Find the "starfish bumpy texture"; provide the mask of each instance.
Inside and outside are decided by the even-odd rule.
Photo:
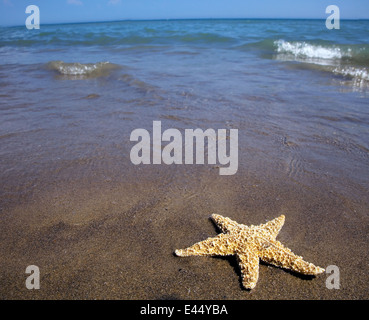
[[[211,217],[223,233],[216,236],[197,243],[185,249],[175,250],[176,256],[221,256],[236,255],[241,271],[243,285],[246,289],[250,289],[254,288],[257,282],[259,273],[259,258],[265,262],[283,268],[288,269],[306,275],[316,275],[324,272],[324,269],[316,266],[311,263],[304,261],[302,257],[296,255],[289,249],[283,246],[281,242],[277,241],[276,237],[284,224],[285,216],[283,215],[268,222],[257,226],[252,225],[248,226],[238,223],[230,219],[214,213]]]

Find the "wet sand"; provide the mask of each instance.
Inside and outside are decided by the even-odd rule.
[[[219,176],[218,169],[208,165],[156,166],[134,166],[126,163],[124,168],[105,164],[94,168],[84,163],[75,164],[53,176],[46,168],[40,173],[33,185],[30,181],[15,193],[3,193],[1,200],[0,249],[2,259],[0,263],[0,299],[263,299],[367,299],[368,265],[368,203],[363,193],[348,198],[341,189],[332,188],[332,184],[344,186],[342,180],[331,181],[312,175],[304,175],[304,179],[290,179],[276,166],[264,166],[248,157],[235,176]],[[285,213],[286,221],[277,239],[310,262],[325,268],[329,265],[338,265],[340,272],[340,290],[327,289],[325,283],[328,275],[324,273],[316,277],[303,277],[261,262],[259,279],[256,288],[250,291],[242,289],[238,267],[235,258],[177,257],[172,252],[218,233],[209,217],[211,213],[218,213],[245,224],[259,224]],[[28,290],[25,285],[27,265],[38,265],[41,275],[41,290]]]

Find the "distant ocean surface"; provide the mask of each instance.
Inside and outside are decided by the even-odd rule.
[[[153,21],[121,22],[57,25],[45,25],[39,30],[29,31],[23,27],[1,28],[0,41],[2,64],[15,63],[31,64],[44,61],[44,59],[60,59],[60,51],[74,59],[77,52],[84,55],[82,61],[76,61],[74,66],[65,66],[61,64],[54,69],[64,75],[86,75],[99,68],[98,64],[88,67],[83,66],[84,60],[109,58],[110,63],[124,64],[123,56],[130,56],[139,53],[170,53],[195,54],[208,50],[225,50],[239,51],[240,58],[243,52],[253,52],[261,57],[285,61],[291,61],[315,65],[316,69],[332,73],[338,76],[346,77],[356,86],[366,86],[369,79],[368,69],[369,63],[368,21],[343,21],[341,30],[327,30],[323,20],[181,20],[175,21]]]
[[[341,30],[327,30],[324,20],[170,20],[166,21],[132,21],[76,24],[42,25],[40,30],[27,30],[24,26],[0,28],[0,148],[2,181],[9,181],[6,188],[10,188],[26,173],[36,177],[39,171],[51,164],[58,170],[58,161],[85,161],[92,165],[97,153],[127,157],[118,165],[129,164],[129,133],[136,128],[151,128],[153,120],[162,120],[165,128],[237,128],[240,132],[240,152],[246,155],[260,151],[266,164],[273,165],[292,176],[309,172],[315,174],[328,173],[333,176],[343,174],[366,187],[368,182],[369,120],[369,21],[341,21]],[[286,159],[272,141],[299,148],[299,156],[290,156]],[[240,160],[246,167],[251,163]]]

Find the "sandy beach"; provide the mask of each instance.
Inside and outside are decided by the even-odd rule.
[[[37,180],[45,187],[23,195],[22,201],[15,201],[2,212],[1,235],[1,265],[1,299],[366,299],[367,223],[366,213],[367,203],[350,199],[331,189],[329,185],[303,185],[264,170],[262,175],[249,172],[250,168],[242,169],[237,177],[220,178],[212,167],[158,167],[156,171],[146,168],[120,178],[103,181],[87,178],[83,184],[80,180],[67,182]],[[259,281],[255,289],[249,291],[242,289],[239,269],[235,258],[215,258],[199,257],[177,258],[172,252],[218,233],[209,216],[213,211],[245,224],[260,224],[281,214],[286,214],[286,222],[277,239],[307,260],[323,267],[337,264],[341,277],[339,290],[328,290],[325,284],[328,274],[323,274],[315,278],[301,276],[261,263]],[[41,290],[28,290],[25,286],[25,267],[31,264],[39,266],[41,274]],[[94,169],[94,176],[101,175],[100,169]]]
[[[5,29],[0,35],[0,153],[0,299],[112,299],[275,300],[368,299],[369,218],[368,83],[365,60],[367,21],[346,21],[346,34],[328,33],[321,28],[321,21],[212,20],[154,21],[53,25],[45,26],[37,33],[28,33],[24,26]],[[339,268],[340,289],[327,289],[328,273],[308,278],[261,262],[258,284],[250,291],[242,288],[240,271],[235,257],[176,257],[173,252],[219,233],[209,216],[214,213],[228,217],[240,223],[258,225],[284,214],[287,220],[276,239],[306,260],[323,268],[333,265]],[[152,130],[153,121],[161,121],[163,129],[175,128],[183,133],[187,129],[238,129],[238,170],[234,175],[219,175],[219,164],[132,164],[130,152],[135,143],[129,140],[131,132],[138,128]],[[26,267],[36,265],[40,271],[40,290],[29,290],[26,286]],[[347,70],[354,70],[355,75],[348,75]]]

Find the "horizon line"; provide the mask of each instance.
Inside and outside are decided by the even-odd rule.
[[[50,22],[40,24],[42,25],[56,25],[79,24],[102,23],[109,23],[130,22],[134,22],[157,21],[171,21],[206,20],[326,20],[326,18],[290,18],[292,17],[286,18],[275,18],[257,17],[249,18],[245,17],[233,18],[214,18],[211,17],[207,18],[163,18],[141,19],[128,19],[130,18],[119,20],[101,20],[93,21],[57,22]],[[341,18],[340,21],[362,21],[369,20],[369,18]],[[24,26],[24,24],[8,25],[0,25],[2,27],[17,27]]]

